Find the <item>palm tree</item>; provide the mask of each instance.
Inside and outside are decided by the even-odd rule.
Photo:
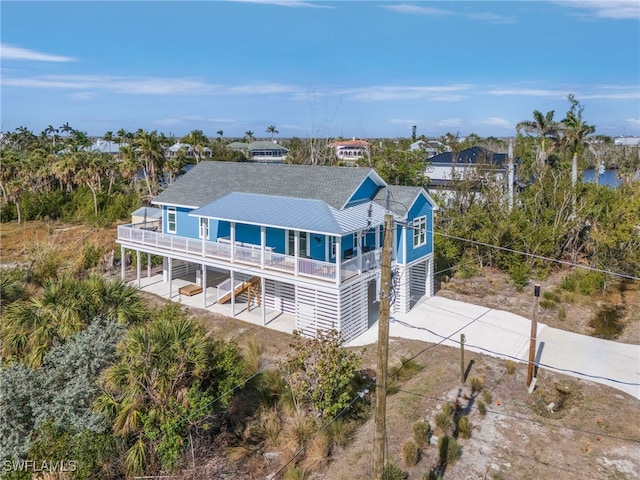
[[[63,133],[64,133],[68,136],[67,137],[75,130],[70,126],[71,125],[67,122],[60,126],[59,130]]]
[[[273,141],[274,134],[275,134],[279,133],[275,126],[273,125],[269,125],[271,126],[267,127],[266,132],[271,134],[271,138]]]
[[[61,342],[88,325],[96,317],[101,317],[124,323],[136,323],[146,315],[144,304],[135,287],[127,285],[122,281],[110,282],[100,275],[95,274],[84,280],[78,280],[69,276],[46,280],[42,294],[29,300],[16,302],[7,306],[3,313],[2,334],[3,341],[0,350],[4,359],[24,361],[35,369],[40,365],[43,357],[54,343]]]
[[[547,154],[554,148],[558,141],[560,129],[558,123],[553,120],[554,111],[550,111],[545,115],[536,110],[533,113],[534,120],[523,121],[516,124],[516,130],[518,134],[522,130],[529,134],[533,133],[538,136],[539,144],[537,159],[541,166],[546,164]],[[551,139],[551,143],[547,144],[547,139]]]
[[[200,159],[203,157],[205,148],[207,148],[209,144],[209,140],[208,139],[201,130],[194,130],[189,132],[189,134],[181,138],[180,141],[189,145],[193,154],[196,159],[196,163],[199,163]]]
[[[228,390],[229,383],[241,379],[242,368],[231,374],[242,362],[236,350],[207,336],[203,328],[191,320],[179,306],[174,304],[165,307],[152,322],[131,329],[119,347],[121,358],[120,362],[107,369],[103,375],[103,393],[96,399],[95,407],[113,422],[113,430],[117,435],[131,436],[134,442],[124,458],[128,473],[140,475],[148,464],[153,464],[158,454],[158,447],[167,431],[160,429],[178,414],[186,420],[173,425],[179,437],[188,436],[189,427],[210,416],[211,409],[195,409],[194,398],[217,395]],[[159,437],[150,438],[148,431],[155,428],[160,433]],[[230,395],[222,396],[223,406],[229,399]]]
[[[583,108],[572,93],[568,97],[571,106],[565,117],[561,122],[563,135],[562,142],[572,152],[572,166],[571,181],[574,194],[573,202],[575,207],[575,197],[578,169],[578,159],[579,155],[587,145],[587,137],[595,132],[595,126],[590,125],[585,122],[582,117]]]
[[[247,138],[249,143],[250,143],[254,140],[253,139],[254,132],[250,130],[249,130],[245,132],[245,138]]]
[[[59,130],[51,125],[46,126],[48,127],[44,130],[44,132],[47,137],[51,135],[52,141],[52,146],[55,150],[56,141],[58,137],[56,136],[59,132]]]
[[[136,133],[134,139],[134,150],[143,168],[143,171],[147,185],[149,196],[151,199],[157,191],[158,181],[158,172],[161,171],[164,161],[164,149],[160,141],[156,131],[148,132],[140,129]]]
[[[218,136],[219,134],[219,141],[221,144],[223,137],[224,133],[223,130],[218,130],[217,133]]]

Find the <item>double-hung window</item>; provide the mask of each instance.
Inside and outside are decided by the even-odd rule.
[[[206,239],[204,240],[209,240],[209,219],[207,218],[202,218],[201,216],[199,226],[199,238]]]
[[[176,208],[174,207],[168,207],[167,210],[167,233],[176,233],[177,231],[177,217]]]
[[[422,246],[426,244],[426,216],[422,216],[413,220],[413,247],[416,248]]]

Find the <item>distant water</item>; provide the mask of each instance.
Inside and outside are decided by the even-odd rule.
[[[617,187],[622,183],[617,175],[617,170],[613,169],[606,169],[603,174],[598,176],[598,185],[605,185],[613,188]],[[583,172],[582,179],[583,183],[595,183],[594,174],[597,174],[594,169],[588,169]]]

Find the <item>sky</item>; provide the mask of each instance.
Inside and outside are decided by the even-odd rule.
[[[563,119],[570,105],[566,97],[573,93],[584,108],[583,119],[596,127],[596,134],[640,136],[640,0],[523,1],[324,1],[320,0],[164,1],[4,1],[0,2],[0,131],[12,131],[22,125],[37,134],[51,125],[57,128],[65,123],[94,137],[119,130],[152,130],[179,137],[200,129],[208,136],[241,137],[251,130],[255,137],[269,138],[266,128],[276,126],[277,137],[323,138],[327,137],[370,138],[410,137],[415,124],[417,136],[437,137],[448,134],[513,137],[517,122],[533,119],[533,111],[555,111],[555,120]]]

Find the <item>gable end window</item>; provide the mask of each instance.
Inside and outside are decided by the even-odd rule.
[[[426,244],[426,216],[422,216],[413,220],[413,247],[416,248],[422,246]]]
[[[167,212],[167,233],[176,233],[177,231],[177,219],[176,208],[174,207],[168,207]]]

